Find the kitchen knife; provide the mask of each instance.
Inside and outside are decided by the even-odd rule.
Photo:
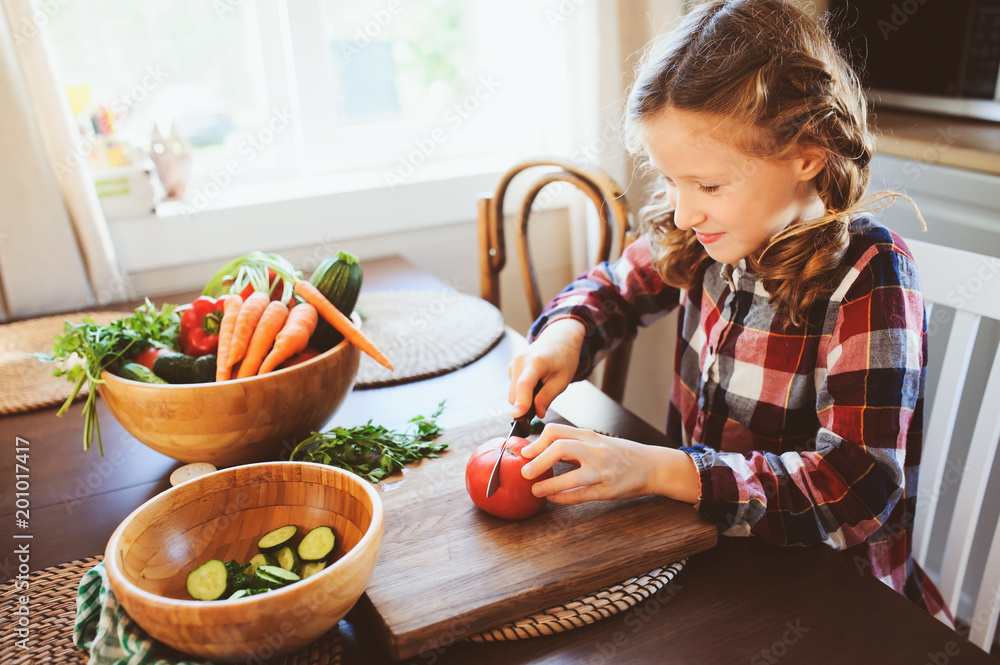
[[[489,479],[486,495],[488,497],[492,496],[500,486],[500,468],[507,442],[511,436],[515,435],[521,437],[526,437],[530,432],[530,424],[536,413],[534,401],[543,386],[543,382],[539,381],[534,389],[531,403],[527,412],[513,421],[511,429],[505,437]]]

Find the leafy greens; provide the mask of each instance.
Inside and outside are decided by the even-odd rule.
[[[82,413],[85,422],[83,440],[84,450],[88,450],[95,436],[102,456],[103,450],[96,406],[97,386],[105,382],[99,377],[102,371],[114,368],[122,359],[133,356],[149,346],[176,349],[179,330],[179,316],[174,305],[165,305],[159,310],[147,299],[144,305],[139,306],[132,315],[113,321],[106,325],[97,324],[89,317],[79,324],[65,322],[63,335],[55,338],[53,344],[53,354],[35,354],[37,358],[46,362],[60,362],[65,364],[52,373],[56,376],[65,376],[74,386],[69,396],[57,413],[58,417],[64,415],[83,387],[87,386],[88,394]]]
[[[445,402],[441,401],[433,415],[426,417],[418,415],[410,420],[411,427],[403,432],[388,429],[383,426],[375,425],[369,420],[366,425],[349,428],[336,427],[324,432],[315,432],[296,446],[289,456],[289,460],[321,463],[345,469],[361,476],[374,484],[400,469],[407,463],[423,457],[436,457],[447,447],[449,443],[433,443],[443,432],[435,420],[443,413]]]

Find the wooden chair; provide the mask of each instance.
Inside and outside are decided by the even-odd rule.
[[[607,174],[594,166],[585,166],[560,158],[537,158],[518,163],[503,175],[494,194],[480,198],[478,202],[478,227],[479,231],[482,298],[498,307],[500,303],[499,276],[506,263],[506,254],[503,210],[508,187],[516,176],[529,169],[543,166],[556,167],[560,170],[546,172],[537,179],[520,202],[515,227],[516,243],[531,316],[537,320],[543,306],[528,246],[527,224],[533,202],[544,187],[555,182],[566,182],[575,186],[588,196],[596,208],[600,221],[599,238],[595,264],[618,257],[611,257],[612,239],[617,240],[618,255],[633,238],[629,233],[631,217],[623,189]],[[630,343],[620,345],[605,358],[601,390],[620,403],[624,393],[631,347]]]
[[[958,616],[959,602],[967,575],[970,554],[990,476],[994,469],[1000,431],[1000,345],[991,349],[992,365],[984,392],[963,391],[970,365],[990,361],[971,357],[982,318],[1000,320],[1000,259],[907,239],[921,275],[930,333],[937,334],[952,320],[944,357],[929,356],[929,368],[940,371],[934,395],[925,395],[925,408],[929,408],[921,465],[914,530],[914,556],[924,568],[932,539],[939,544],[941,534],[932,532],[939,497],[957,487],[956,507],[949,522],[940,577],[940,589],[953,615]],[[972,600],[974,604],[969,639],[989,653],[1000,610],[1000,529],[990,524],[992,536],[983,577]],[[963,473],[945,473],[962,401],[979,405]],[[953,317],[940,306],[955,308]]]

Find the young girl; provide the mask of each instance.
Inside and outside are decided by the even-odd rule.
[[[639,216],[646,232],[614,265],[601,264],[579,278],[552,301],[530,331],[530,348],[512,362],[510,396],[515,416],[526,412],[537,381],[545,383],[534,403],[540,416],[570,381],[583,379],[607,350],[672,309],[680,308],[674,380],[666,431],[682,448],[653,447],[566,426],[550,425],[523,453],[532,460],[522,472],[530,480],[563,459],[579,467],[534,485],[534,494],[561,503],[659,494],[692,504],[728,536],[754,536],[782,546],[824,543],[846,552],[858,566],[951,624],[940,595],[910,556],[920,450],[926,343],[921,283],[906,245],[864,211],[896,195],[884,192],[864,202],[873,144],[861,85],[820,24],[783,0],[709,0],[687,15],[677,30],[647,53],[627,102],[626,127],[631,145],[663,179],[664,187]]]

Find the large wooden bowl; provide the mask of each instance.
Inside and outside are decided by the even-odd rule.
[[[233,465],[276,460],[311,432],[319,429],[331,418],[353,386],[360,361],[360,351],[346,340],[309,361],[264,375],[216,383],[180,385],[149,384],[124,379],[105,371],[100,377],[106,382],[99,386],[99,394],[122,427],[150,448],[182,462],[208,462],[220,468]]]
[[[146,502],[124,520],[110,538],[104,556],[110,586],[124,610],[156,640],[197,657],[212,660],[259,662],[274,655],[293,651],[313,641],[337,624],[363,593],[378,559],[383,533],[383,508],[378,494],[370,483],[349,472],[318,464],[294,462],[275,462],[234,467],[212,473],[174,487]],[[267,531],[286,524],[298,524],[301,533],[315,526],[330,525],[336,533],[335,562],[318,574],[278,590],[233,601],[194,601],[184,591],[187,572],[210,559],[247,561],[256,551],[256,540]]]

